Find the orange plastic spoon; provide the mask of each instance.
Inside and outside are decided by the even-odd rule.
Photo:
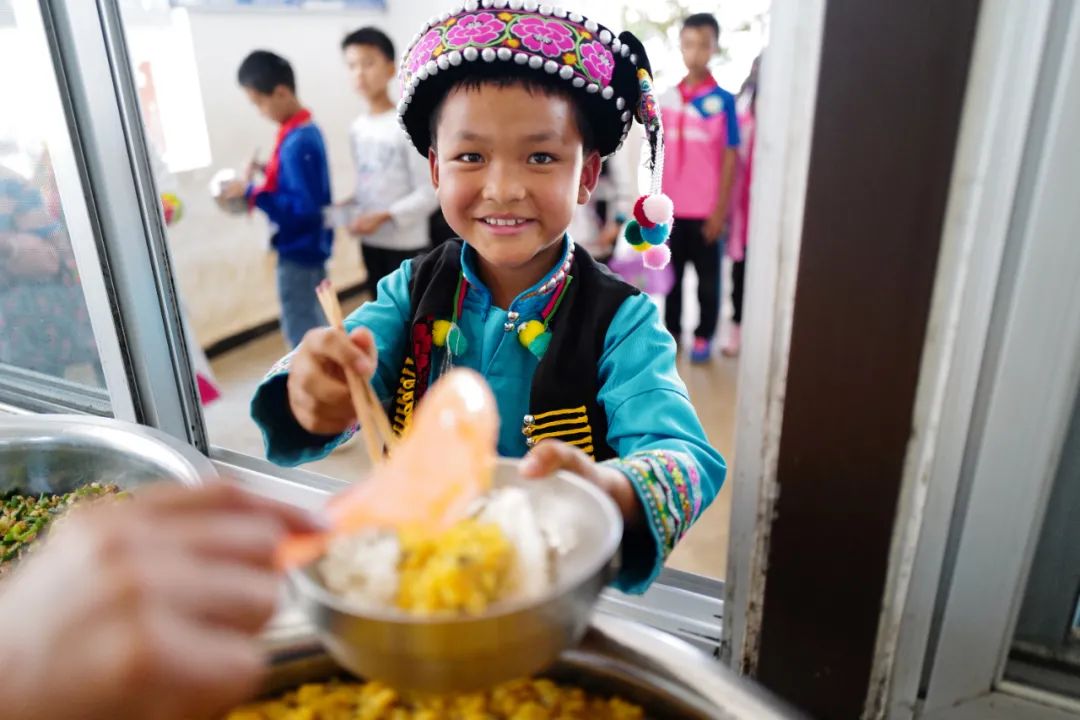
[[[326,507],[332,530],[322,534],[289,536],[278,549],[278,564],[284,569],[306,565],[322,555],[335,535],[356,533],[367,528],[419,529],[432,532],[444,530],[465,516],[472,503],[491,488],[495,466],[499,419],[494,396],[483,377],[471,370],[454,369],[433,385],[415,411],[411,425],[389,458],[374,469],[371,476],[330,499]]]

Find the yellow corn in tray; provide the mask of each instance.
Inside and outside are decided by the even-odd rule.
[[[255,703],[236,709],[225,720],[644,720],[642,708],[620,699],[589,696],[580,688],[560,686],[546,679],[511,681],[484,693],[408,698],[379,683],[335,682],[305,685],[275,700]]]
[[[407,532],[401,533],[402,555],[397,603],[400,608],[417,615],[429,615],[448,611],[476,615],[482,614],[490,604],[506,596],[513,589],[508,586],[515,555],[514,548],[500,528],[494,524],[465,520],[436,535]]]

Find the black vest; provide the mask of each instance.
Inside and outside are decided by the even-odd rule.
[[[544,438],[553,437],[577,446],[600,462],[616,456],[607,442],[607,417],[597,400],[599,386],[598,369],[608,328],[617,310],[627,298],[640,292],[597,263],[582,247],[577,247],[570,273],[573,278],[558,310],[550,319],[551,342],[532,378],[528,415],[521,419],[522,431],[530,447]],[[409,424],[414,406],[420,400],[442,364],[444,349],[434,347],[431,330],[435,320],[450,320],[453,314],[454,295],[461,272],[461,241],[453,239],[413,261],[410,294],[412,317],[406,331],[411,339],[400,375],[392,410],[394,430],[400,434]],[[502,418],[502,422],[517,422],[517,418]]]

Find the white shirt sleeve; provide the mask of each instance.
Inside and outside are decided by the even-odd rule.
[[[429,162],[414,150],[406,140],[401,149],[407,155],[406,163],[411,191],[391,204],[388,210],[394,223],[400,226],[413,224],[427,219],[439,206],[430,177]]]

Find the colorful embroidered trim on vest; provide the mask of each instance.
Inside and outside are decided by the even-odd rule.
[[[413,324],[412,333],[412,354],[406,356],[404,365],[399,377],[398,387],[395,394],[392,423],[393,430],[399,436],[409,427],[416,402],[424,395],[430,381],[433,343],[432,318],[426,318]]]

